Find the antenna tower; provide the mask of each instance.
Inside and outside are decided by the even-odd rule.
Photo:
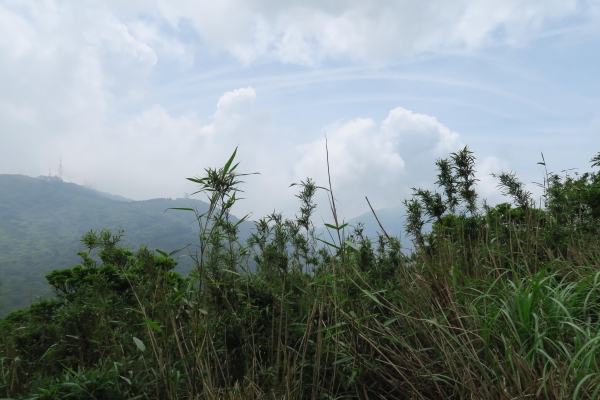
[[[58,169],[58,178],[61,180],[63,180],[63,172],[62,161],[62,157],[61,157],[59,162]]]

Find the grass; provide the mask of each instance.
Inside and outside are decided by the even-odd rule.
[[[236,173],[235,152],[222,169],[207,168],[203,177],[191,178],[208,197],[209,209],[204,214],[192,209],[179,210],[195,214],[200,233],[197,247],[189,250],[197,269],[186,279],[173,271],[175,254],[153,253],[143,249],[135,253],[119,246],[119,236],[106,231],[87,234],[82,240],[87,247],[80,268],[55,272],[47,277],[58,298],[34,304],[29,310],[15,311],[0,322],[0,389],[6,397],[29,399],[137,398],[179,399],[596,399],[600,392],[600,273],[599,210],[594,195],[600,186],[598,174],[559,178],[547,174],[544,208],[536,208],[514,174],[502,174],[500,182],[517,205],[479,206],[474,188],[474,158],[467,148],[439,161],[441,195],[415,188],[415,196],[406,203],[415,252],[403,254],[399,239],[382,234],[373,240],[363,237],[361,227],[340,226],[330,185],[320,188],[310,179],[299,183],[300,216],[289,220],[275,213],[256,222],[255,232],[245,244],[236,239],[240,224],[228,218],[243,174]],[[328,190],[333,220],[330,238],[316,238],[310,218],[316,207],[312,199],[317,190]],[[421,231],[427,221],[434,223],[431,232]]]

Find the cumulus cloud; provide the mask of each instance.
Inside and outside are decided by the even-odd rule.
[[[457,133],[452,131],[431,116],[417,113],[399,107],[390,111],[386,119],[379,125],[371,119],[356,119],[343,124],[336,124],[325,128],[323,133],[327,136],[327,146],[329,150],[330,173],[336,198],[340,201],[343,214],[349,218],[368,210],[364,197],[368,196],[378,208],[396,205],[410,194],[410,187],[417,186],[430,187],[435,170],[434,163],[437,158],[444,157],[463,146]],[[325,137],[298,147],[302,158],[294,166],[294,174],[297,179],[310,176],[323,186],[328,182]]]
[[[417,113],[399,107],[390,111],[386,118],[378,123],[368,117],[327,125],[322,131],[304,142],[292,143],[278,136],[276,128],[255,103],[258,94],[251,86],[224,93],[217,102],[211,121],[204,121],[194,113],[174,116],[157,104],[122,123],[103,127],[102,134],[93,139],[85,138],[70,143],[68,149],[70,155],[82,154],[69,161],[78,164],[77,172],[69,172],[70,179],[81,182],[85,177],[95,177],[98,187],[133,198],[145,198],[182,195],[184,191],[193,192],[194,186],[183,178],[201,175],[206,166],[218,167],[222,165],[237,146],[241,172],[261,172],[245,178],[243,200],[234,212],[241,215],[252,212],[256,218],[276,210],[292,217],[298,208],[294,188],[289,188],[290,184],[310,177],[323,187],[328,185],[325,136],[329,152],[331,178],[335,195],[339,202],[340,215],[349,218],[366,211],[365,194],[377,208],[394,206],[409,195],[411,186],[430,187],[435,173],[434,161],[463,146],[458,135],[431,116]],[[324,191],[318,199],[320,213],[326,218],[330,217]]]

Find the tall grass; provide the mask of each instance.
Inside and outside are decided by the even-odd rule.
[[[41,301],[25,311],[12,313],[1,322],[0,379],[4,397],[36,399],[66,398],[249,399],[378,399],[596,399],[600,392],[600,368],[597,357],[600,346],[600,250],[598,222],[599,211],[591,193],[600,187],[597,173],[575,178],[547,175],[544,208],[536,207],[514,174],[501,174],[500,185],[517,205],[479,206],[474,188],[474,157],[467,148],[438,163],[441,194],[415,188],[415,196],[407,201],[408,225],[416,249],[409,254],[402,253],[399,238],[389,238],[382,220],[382,234],[373,240],[363,236],[361,226],[351,227],[339,223],[331,183],[321,188],[309,179],[299,184],[300,213],[292,220],[275,213],[258,220],[252,237],[244,244],[237,239],[239,224],[229,218],[241,184],[234,153],[221,169],[206,168],[204,176],[191,179],[208,198],[210,209],[203,215],[192,209],[171,210],[192,214],[200,229],[198,246],[188,249],[197,269],[185,279],[172,271],[174,254],[152,254],[146,248],[135,254],[118,246],[119,235],[92,232],[82,239],[89,251],[81,253],[83,267],[55,272],[48,277],[58,299]],[[313,199],[317,190],[328,191],[333,221],[328,238],[316,237],[311,218],[316,206]],[[434,223],[431,232],[422,231],[427,222]]]

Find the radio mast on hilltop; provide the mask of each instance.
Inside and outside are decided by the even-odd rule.
[[[58,177],[62,182],[63,178],[63,174],[62,159],[62,155],[59,160],[58,171]]]

